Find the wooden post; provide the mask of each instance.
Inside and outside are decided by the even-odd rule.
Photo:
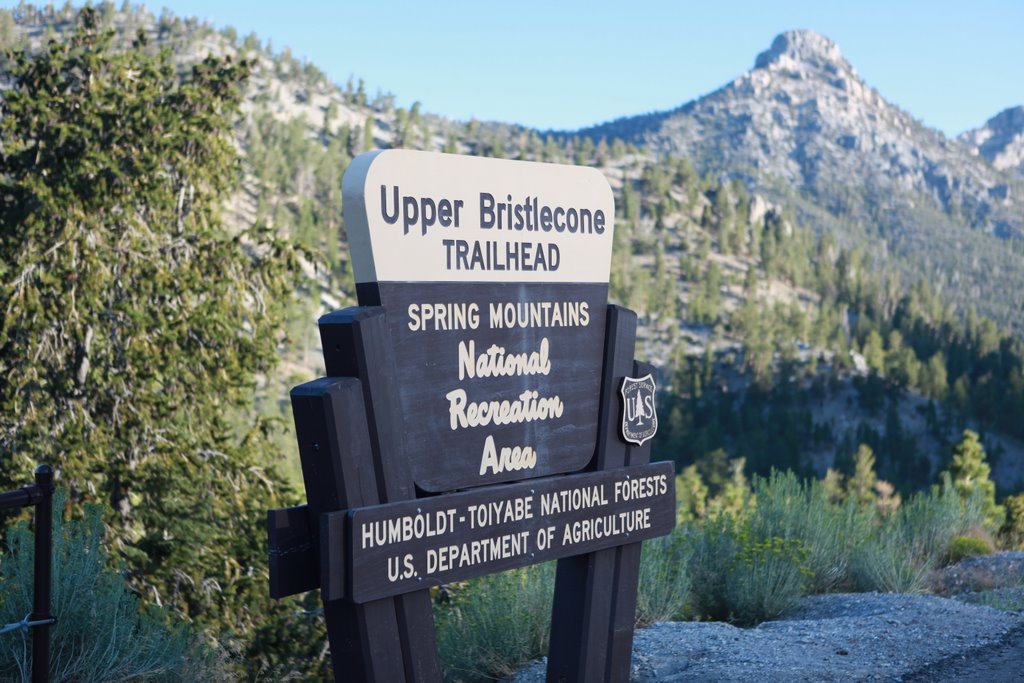
[[[32,612],[26,616],[25,621],[1,626],[0,633],[16,628],[32,628],[31,671],[32,683],[47,683],[49,679],[50,649],[50,628],[56,620],[52,612],[53,499],[54,487],[53,483],[54,471],[50,465],[42,464],[35,469],[35,485],[27,486],[11,491],[0,492],[0,510],[31,506],[35,505],[34,557],[33,572],[33,602]]]
[[[353,378],[322,378],[293,388],[291,396],[310,519],[316,520],[328,512],[378,503],[361,382]],[[391,600],[380,600],[357,606],[344,600],[323,601],[336,682],[351,681],[406,681],[397,618]]]
[[[620,595],[620,574],[631,571],[633,555],[628,553],[624,558],[620,547],[559,560],[557,567],[547,674],[548,683],[595,683],[601,681],[629,681],[629,656],[632,644],[632,622],[636,599],[634,586],[631,604],[627,592]],[[597,449],[592,468],[596,470],[617,468],[629,464],[629,446],[620,436],[620,400],[618,394],[623,378],[635,370],[633,361],[637,319],[633,311],[613,305],[608,308]],[[629,620],[629,630],[621,628]]]
[[[385,310],[381,307],[346,308],[326,315],[319,320],[327,374],[331,376],[347,376],[360,378],[368,425],[377,503],[387,503],[415,498],[415,492],[404,449],[401,410],[398,397],[397,375]],[[427,589],[389,599],[396,615],[401,643],[401,660],[406,678],[410,682],[441,681],[431,600]],[[340,573],[343,565],[339,563],[335,566]]]
[[[630,676],[642,543],[634,543],[616,547],[615,573],[612,589],[612,613],[608,650],[607,681],[628,681]],[[649,463],[650,459],[651,442],[647,441],[641,446],[628,445],[624,465],[629,466]],[[656,369],[650,364],[634,361],[632,377],[639,378],[649,374],[654,375]]]

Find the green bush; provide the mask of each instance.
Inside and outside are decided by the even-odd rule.
[[[509,675],[526,662],[544,655],[548,646],[555,568],[555,563],[545,563],[524,568],[480,577],[454,590],[450,601],[437,607],[435,614],[439,652],[445,681],[469,681],[497,679]]]
[[[1006,519],[1000,533],[1006,547],[1013,549],[1024,549],[1024,493],[1008,496],[1004,501],[1006,512]]]
[[[492,680],[509,675],[524,663],[544,655],[548,646],[555,571],[554,562],[481,577],[453,588],[447,601],[438,604],[435,610],[438,644],[446,681]],[[693,548],[679,531],[668,536],[644,542],[642,549],[637,603],[636,624],[641,626],[681,616],[690,590],[685,567]]]
[[[636,621],[638,626],[673,618],[715,619],[746,626],[777,617],[793,608],[807,592],[847,589],[918,593],[925,591],[927,575],[943,558],[943,553],[974,541],[955,538],[982,527],[985,517],[983,501],[977,493],[962,499],[950,481],[913,497],[889,514],[881,514],[875,505],[861,506],[855,497],[835,503],[822,483],[801,481],[793,473],[777,473],[755,481],[746,507],[735,514],[710,514],[677,527],[670,536],[645,542],[642,550]],[[450,603],[437,607],[438,639],[447,681],[493,679],[507,675],[524,662],[542,655],[547,647],[554,564],[483,577],[456,590]]]
[[[843,503],[830,503],[827,488],[820,481],[802,482],[791,472],[774,472],[767,478],[756,478],[753,487],[757,505],[750,513],[750,524],[753,535],[761,540],[775,537],[798,540],[808,555],[801,563],[810,573],[809,591],[819,593],[834,590],[849,583],[849,564],[856,547],[871,534],[876,515],[873,508],[862,509],[852,497]]]
[[[980,528],[985,520],[983,501],[978,493],[962,499],[947,477],[941,486],[934,486],[930,492],[917,494],[902,505],[894,516],[878,518],[877,527],[872,536],[857,547],[851,570],[855,590],[917,593],[924,592],[928,572],[942,564],[946,550],[954,537],[966,534],[971,528]]]
[[[806,563],[811,553],[799,539],[779,536],[760,537],[754,512],[741,521],[725,515],[709,519],[690,536],[694,545],[687,570],[691,583],[691,607],[695,617],[729,621],[748,626],[778,616],[794,606],[806,592],[814,575]]]
[[[915,561],[908,548],[897,539],[884,536],[878,538],[873,538],[859,545],[850,567],[853,586],[857,591],[869,591],[915,593],[924,593],[929,568],[928,564]]]
[[[1000,588],[959,595],[956,599],[993,608],[1002,611],[1020,613],[1024,612],[1024,584],[1014,587]]]
[[[902,505],[886,532],[894,536],[894,541],[903,547],[913,563],[923,566],[935,567],[940,564],[944,553],[954,536],[965,535],[972,529],[982,528],[986,521],[985,503],[981,491],[962,499],[947,477],[941,486],[934,486],[929,494],[919,493]]]
[[[693,549],[678,527],[669,536],[645,541],[642,550],[636,612],[636,626],[641,627],[654,623],[679,618],[683,613],[690,590],[689,576],[686,568]]]
[[[807,591],[823,592],[840,588],[918,593],[924,590],[928,571],[938,565],[951,539],[983,524],[985,517],[983,502],[977,494],[963,499],[948,481],[928,493],[915,496],[891,515],[880,515],[874,506],[861,507],[852,498],[843,503],[830,502],[822,482],[802,482],[792,473],[773,472],[768,478],[755,479],[752,493],[757,505],[744,511],[739,519],[727,517],[712,518],[692,530],[693,551],[686,571],[692,585],[690,605],[694,616],[750,624],[782,614]]]
[[[987,555],[991,554],[994,550],[991,544],[984,539],[974,536],[956,536],[951,539],[946,551],[944,559],[944,564],[949,565],[955,564],[966,558]]]
[[[731,613],[726,597],[726,578],[738,551],[737,531],[738,521],[729,516],[708,517],[703,523],[687,527],[688,539],[692,547],[686,571],[691,587],[689,604],[692,616],[699,619],[727,620]]]
[[[798,539],[774,537],[758,541],[742,534],[740,549],[733,561],[725,582],[725,601],[729,608],[731,620],[741,625],[751,625],[775,618],[794,608],[805,594],[813,574],[805,563],[809,555],[808,550]]]
[[[50,680],[98,683],[109,681],[206,681],[231,679],[223,662],[212,649],[198,643],[186,624],[174,623],[166,610],[150,606],[140,613],[138,598],[128,588],[122,576],[107,569],[107,556],[102,547],[103,527],[98,506],[87,507],[85,519],[62,524],[63,495],[55,498],[52,600],[58,621],[51,631]],[[13,624],[31,612],[33,583],[33,535],[25,522],[19,522],[7,531],[8,550],[0,565],[3,593],[0,622]],[[29,681],[31,633],[17,630],[0,636],[0,681]]]

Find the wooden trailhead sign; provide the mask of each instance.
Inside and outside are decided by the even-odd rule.
[[[320,588],[336,681],[441,681],[429,588],[549,560],[558,560],[548,670],[548,681],[627,681],[629,676],[641,541],[669,533],[675,520],[674,471],[670,463],[649,464],[650,442],[656,431],[654,367],[634,360],[636,314],[607,302],[614,220],[613,195],[604,177],[594,169],[398,150],[366,153],[353,160],[342,181],[345,219],[360,306],[327,314],[319,320],[327,376],[293,388],[291,397],[308,504],[268,513],[271,596],[276,598]]]
[[[614,213],[611,189],[596,169],[392,150],[359,156],[347,171],[343,185],[346,225],[360,304],[386,307],[400,383],[398,390],[409,465],[417,488],[436,492],[580,470],[591,460],[595,445]]]

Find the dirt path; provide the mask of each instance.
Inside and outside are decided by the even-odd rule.
[[[998,683],[1024,681],[1024,627],[1018,627],[1010,632],[999,642],[978,649],[963,655],[956,655],[937,662],[909,675],[904,678],[905,683]]]
[[[1024,616],[937,596],[866,593],[813,596],[805,599],[800,609],[782,619],[743,629],[719,622],[673,622],[658,624],[635,633],[631,681],[638,683],[779,683],[867,682],[878,683],[976,681],[980,683],[1024,682]],[[544,661],[531,663],[510,679],[509,683],[544,683]]]

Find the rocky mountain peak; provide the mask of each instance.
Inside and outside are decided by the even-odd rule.
[[[852,71],[852,67],[845,59],[834,41],[812,30],[795,30],[782,33],[774,39],[770,48],[757,56],[754,69],[766,69],[801,70],[808,67],[834,72],[841,70]]]
[[[1014,134],[1024,131],[1024,106],[1017,106],[1006,109],[990,119],[987,123],[987,126],[999,134],[1013,133]]]
[[[1024,174],[1024,134],[1012,125],[1022,114],[1005,113],[965,144],[951,140],[886,100],[860,78],[833,41],[817,32],[802,30],[783,33],[756,59],[755,67],[722,87],[674,110],[614,121],[581,132],[594,140],[619,138],[644,144],[657,153],[689,158],[699,173],[741,177],[753,191],[771,201],[793,205],[825,229],[878,247],[878,258],[920,258],[919,267],[907,264],[906,271],[945,279],[947,272],[931,264],[958,264],[946,282],[962,304],[980,297],[962,284],[968,280],[980,287],[996,281],[988,276],[1011,256],[999,240],[1024,235],[1023,185],[1001,168]],[[969,240],[978,255],[971,264],[964,258]]]
[[[959,136],[959,140],[972,147],[983,157],[998,169],[1014,171],[1020,175],[1024,175],[1024,106],[1016,106],[1004,110],[988,120],[982,128],[966,132]]]

